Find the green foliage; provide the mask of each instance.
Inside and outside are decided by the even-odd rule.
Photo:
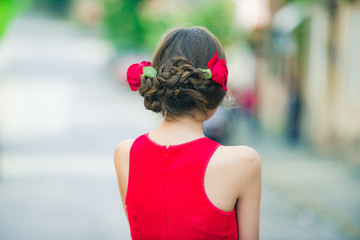
[[[162,34],[172,27],[200,25],[206,27],[217,36],[223,45],[227,45],[237,36],[236,32],[232,30],[233,17],[234,13],[233,1],[229,0],[215,0],[199,1],[190,5],[189,2],[173,1],[179,5],[171,10],[165,7],[160,9],[154,9],[149,1],[139,0],[106,0],[105,5],[105,25],[106,33],[110,40],[118,47],[122,49],[136,49],[140,50],[149,49],[153,49],[157,44]]]
[[[180,5],[177,13],[169,13],[165,12],[156,18],[151,14],[152,9],[147,9],[143,17],[142,22],[145,23],[144,27],[146,36],[147,36],[145,44],[153,49],[159,40],[160,36],[167,30],[170,28],[182,26],[183,27],[197,25],[203,26],[207,28],[216,35],[223,45],[227,45],[233,40],[237,33],[231,29],[233,20],[232,1],[222,0],[214,0],[210,1],[203,1],[203,3],[184,10]]]
[[[139,47],[143,43],[143,39],[144,31],[142,27],[141,20],[139,14],[139,10],[142,0],[104,0],[105,14],[104,21],[106,33],[107,37],[115,44],[113,45],[123,48],[134,48]]]
[[[4,35],[9,24],[13,19],[16,15],[18,13],[24,10],[30,5],[31,1],[29,0],[16,0],[18,1],[12,0],[0,0],[0,39]]]
[[[1,0],[0,3],[0,38],[3,36],[10,21],[13,17],[17,9],[17,6],[15,1],[11,0]]]
[[[68,16],[71,5],[72,2],[76,2],[73,0],[32,0],[36,8],[41,10],[41,11],[49,13],[54,17],[63,18],[67,18]]]
[[[305,3],[313,1],[314,0],[287,0],[284,2],[288,3],[295,2],[305,2]]]
[[[232,1],[218,0],[220,1],[210,1],[205,5],[200,8],[202,9],[196,9],[183,19],[184,23],[187,19],[191,25],[200,25],[208,28],[211,32],[215,34],[218,39],[219,39],[224,46],[230,43],[236,35],[236,34],[231,27],[233,22],[234,16],[232,9],[233,9]]]
[[[318,3],[325,4],[330,4],[334,2],[340,3],[345,2],[355,2],[360,0],[287,0],[285,1],[286,3],[297,2],[309,4],[314,4]]]

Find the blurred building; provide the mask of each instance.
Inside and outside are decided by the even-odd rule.
[[[250,41],[254,47],[254,53],[256,57],[256,69],[255,78],[259,100],[259,107],[258,114],[264,130],[273,134],[286,137],[290,143],[295,143],[301,139],[317,149],[331,154],[353,166],[360,167],[360,21],[360,1],[344,1],[338,0],[320,1],[267,1],[267,6],[270,13],[269,25],[264,24],[259,28],[252,28],[250,35]]]
[[[330,150],[335,150],[341,156],[346,157],[359,167],[360,161],[360,28],[358,27],[360,23],[360,1],[353,1],[351,2],[335,2],[325,5],[315,5],[311,12],[309,51],[308,74],[306,84],[304,88],[306,91],[305,99],[308,107],[307,112],[308,112],[306,121],[308,128],[307,134],[312,137],[315,143]],[[316,134],[311,133],[317,129]]]

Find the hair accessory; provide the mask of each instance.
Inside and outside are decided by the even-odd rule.
[[[127,81],[129,84],[132,91],[137,91],[139,88],[141,84],[141,77],[145,76],[151,78],[155,77],[157,73],[156,69],[152,67],[150,62],[144,61],[140,63],[133,64],[128,68],[127,73]]]
[[[198,69],[206,73],[205,79],[211,79],[215,82],[221,85],[223,90],[226,91],[228,90],[226,86],[227,82],[228,74],[228,70],[224,59],[219,59],[217,51],[214,56],[208,61],[207,65],[210,69]]]

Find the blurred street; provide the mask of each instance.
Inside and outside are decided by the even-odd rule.
[[[122,86],[114,80],[113,60],[115,53],[108,42],[67,22],[37,18],[27,18],[14,21],[8,33],[0,44],[0,197],[0,240],[85,239],[95,240],[130,239],[128,224],[122,208],[113,162],[113,152],[117,142],[130,138],[134,138],[150,130],[160,122],[161,117],[144,109],[141,96]],[[265,137],[255,141],[248,141],[243,127],[236,128],[232,137],[233,144],[246,143],[258,150],[263,160],[263,189],[261,215],[261,240],[297,240],[318,239],[335,240],[360,239],[360,181],[358,173],[341,164],[313,154],[304,147],[292,148],[284,144]]]
[[[149,129],[155,123],[141,120],[156,118],[153,114],[143,111],[142,101],[133,93],[111,80],[111,70],[106,68],[113,53],[107,42],[93,37],[89,34],[78,30],[68,23],[46,19],[23,19],[15,22],[9,33],[1,44],[0,63],[1,140],[0,221],[0,239],[6,240],[19,239],[129,239],[129,232],[126,219],[123,213],[113,165],[113,152],[117,143],[122,140],[137,136]],[[124,113],[125,106],[133,111]]]

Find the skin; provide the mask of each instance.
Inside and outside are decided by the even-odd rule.
[[[261,163],[259,155],[254,149],[244,146],[220,146],[215,152],[210,161],[206,170],[204,182],[205,192],[212,203],[217,207],[225,211],[230,212],[235,206],[238,222],[238,239],[245,240],[252,240],[259,239],[259,229],[261,186]],[[169,121],[165,119],[161,125],[156,129],[149,133],[149,138],[158,143],[166,146],[179,144],[203,137],[204,137],[203,128],[204,121],[209,118],[198,113],[192,116],[185,116]],[[125,202],[125,195],[127,191],[129,167],[129,155],[130,149],[134,140],[126,140],[117,144],[114,155],[115,167],[117,174],[119,188],[125,213],[127,214]],[[208,116],[212,116],[216,110],[209,112]]]

